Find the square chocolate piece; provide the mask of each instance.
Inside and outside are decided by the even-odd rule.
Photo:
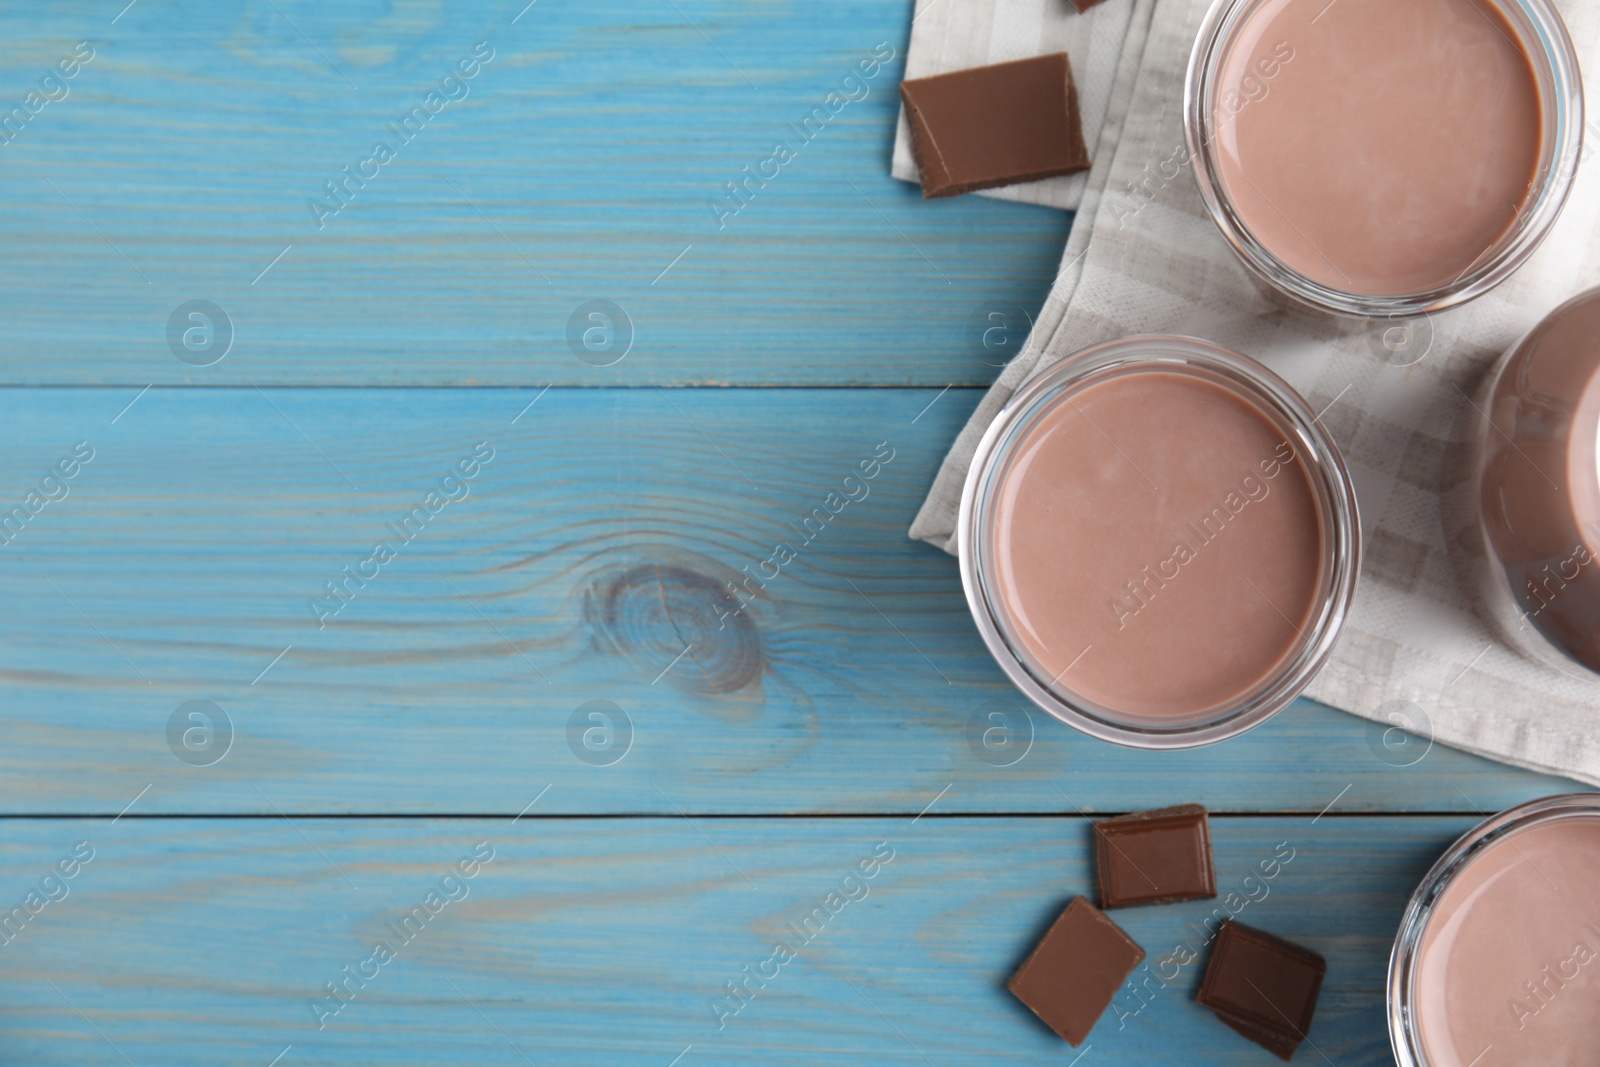
[[[1309,1030],[1327,964],[1321,955],[1239,922],[1229,919],[1221,927],[1196,1000],[1214,1011],[1229,1027],[1288,1061]]]
[[[1207,811],[1200,805],[1186,805],[1110,818],[1094,824],[1100,906],[1105,909],[1215,897],[1217,893]]]
[[[925,198],[942,197],[1087,170],[1091,162],[1082,131],[1078,97],[1066,52],[902,81],[901,92]]]
[[[1146,953],[1125,932],[1081,895],[1072,901],[1007,983],[1010,990],[1050,1028],[1074,1047],[1083,1042],[1132,970],[1144,960]]]

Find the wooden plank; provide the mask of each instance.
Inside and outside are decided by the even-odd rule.
[[[0,383],[577,384],[983,384],[1012,351],[982,347],[990,311],[1008,315],[1014,347],[1053,279],[1071,217],[1060,212],[969,197],[931,204],[886,174],[911,3],[749,3],[730,0],[543,0],[530,9],[515,0],[437,5],[187,2],[136,4],[113,23],[101,6],[0,12],[0,81],[5,111],[85,39],[94,57],[0,148],[0,193],[28,210],[11,218],[0,276]],[[192,300],[212,301],[232,323],[232,350],[215,366],[189,366],[169,350],[168,319]],[[635,340],[625,359],[573,353],[567,323],[594,299],[624,308]],[[494,56],[433,116],[405,141],[392,131],[482,41]],[[790,131],[838,89],[859,98],[824,111],[808,142]],[[867,80],[844,83],[881,44],[897,56]],[[729,182],[746,182],[737,215],[711,209]],[[390,163],[364,165],[379,140],[395,150]],[[796,153],[789,163],[765,165],[781,140]],[[331,216],[307,206],[318,198],[341,209]],[[328,182],[345,182],[342,200],[324,192]],[[374,175],[358,186],[341,167]]]
[[[0,664],[9,742],[0,753],[0,811],[115,813],[148,786],[139,810],[174,813],[515,813],[547,784],[549,812],[918,812],[939,793],[942,812],[1107,811],[1194,800],[1222,810],[1487,811],[1564,785],[1435,747],[1386,748],[1380,727],[1303,704],[1249,735],[1201,752],[1141,753],[1090,741],[1034,711],[1032,748],[1011,767],[977,743],[992,711],[1026,711],[975,636],[951,559],[903,534],[944,448],[977,399],[977,390],[430,390],[81,388],[0,390],[1,517],[37,492],[66,493],[10,532],[0,560]],[[226,758],[206,768],[179,761],[185,735],[200,746],[207,725],[181,708],[198,699],[223,708],[237,736]],[[583,746],[596,700],[613,702],[631,721],[632,748],[618,763]],[[728,586],[760,572],[780,541],[799,554],[764,585]],[[43,479],[81,440],[95,457],[63,483]],[[494,455],[467,484],[443,481],[483,443]],[[468,495],[415,518],[430,491]],[[345,600],[324,599],[322,622],[311,605],[337,580]],[[407,517],[421,531],[407,544],[393,532]],[[378,541],[399,554],[383,565],[372,562]]]
[[[630,1064],[657,1067],[745,1063],[1064,1064],[1076,1055],[1005,991],[1004,980],[1068,898],[1093,891],[1088,827],[1076,818],[521,820],[150,820],[8,820],[5,835],[6,898],[18,902],[81,840],[95,855],[0,953],[0,1041],[17,1062],[241,1065],[367,1063]],[[1436,855],[1474,820],[1457,817],[1218,818],[1213,825],[1219,888],[1244,920],[1323,953],[1329,966],[1309,1041],[1340,1067],[1389,1063],[1382,994],[1388,951],[1406,899]],[[1269,1065],[1277,1060],[1228,1031],[1193,1000],[1206,959],[1208,919],[1217,901],[1117,911],[1115,918],[1149,953],[1147,964],[1091,1034],[1086,1055],[1099,1064]],[[494,857],[470,879],[457,879],[405,942],[393,930],[474,849]],[[734,1012],[718,997],[749,968],[773,976]],[[893,855],[867,878],[842,887],[857,899],[826,901],[860,860]],[[360,976],[345,1003],[318,1000],[348,967]],[[780,967],[762,966],[780,940],[799,954]],[[1199,956],[1185,968],[1160,964],[1182,944]],[[381,939],[397,958],[363,966]]]

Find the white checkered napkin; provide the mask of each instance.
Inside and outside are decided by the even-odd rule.
[[[1134,333],[1171,332],[1203,337],[1259,358],[1301,389],[1341,445],[1357,486],[1366,550],[1359,591],[1349,621],[1328,665],[1307,692],[1310,697],[1387,725],[1399,725],[1494,759],[1600,784],[1600,683],[1571,679],[1529,661],[1499,642],[1472,610],[1446,548],[1442,494],[1458,450],[1466,399],[1495,358],[1549,311],[1577,292],[1600,283],[1600,154],[1591,147],[1561,219],[1539,250],[1511,279],[1483,298],[1431,318],[1432,341],[1418,362],[1402,367],[1380,341],[1384,328],[1284,310],[1263,297],[1217,233],[1186,170],[1164,184],[1146,180],[1182,143],[1180,105],[1187,58],[1208,0],[1156,0],[1147,35],[1132,26],[1127,51],[1139,59],[1138,75],[1118,81],[1089,180],[1089,191],[1069,239],[1064,271],[1026,348],[1005,370],[949,454],[911,533],[952,551],[959,495],[977,438],[1018,386],[1060,358],[1087,345]],[[1600,117],[1600,0],[1560,0],[1588,80],[1588,114]],[[1600,144],[1600,122],[1590,120],[1590,144]],[[1401,756],[1374,745],[1381,759],[1410,760]]]
[[[1148,9],[1150,0],[1107,0],[1083,14],[1077,13],[1070,0],[918,0],[913,18],[904,77],[917,78],[1064,51],[1068,53],[1079,98],[1082,125],[1088,150],[1094,155],[1098,132],[1104,127],[1108,104],[1122,59],[1130,21],[1136,7]],[[982,191],[979,195],[1073,210],[1079,207],[1088,176],[1081,173]],[[912,152],[909,125],[901,108],[890,173],[896,178],[918,184],[920,179]]]

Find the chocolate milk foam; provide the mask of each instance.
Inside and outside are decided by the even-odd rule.
[[[1600,818],[1569,818],[1520,830],[1486,847],[1451,882],[1437,901],[1421,941],[1416,974],[1415,1021],[1431,1067],[1491,1067],[1498,1064],[1567,1067],[1595,1064],[1600,1056]]]
[[[1338,290],[1371,295],[1401,295],[1447,285],[1477,263],[1506,234],[1528,198],[1542,147],[1542,102],[1534,69],[1504,18],[1476,0],[1275,0],[1252,14],[1222,66],[1218,92],[1261,90],[1253,67],[1261,57],[1292,48],[1292,56],[1258,99],[1220,119],[1215,139],[1221,179],[1243,225],[1278,259],[1308,278]]]
[[[1127,717],[1174,722],[1236,703],[1292,655],[1320,603],[1325,557],[1321,514],[1302,460],[1280,427],[1247,399],[1209,380],[1179,372],[1139,371],[1094,384],[1041,414],[1019,442],[996,493],[993,534],[997,600],[1015,637],[1047,681]]]

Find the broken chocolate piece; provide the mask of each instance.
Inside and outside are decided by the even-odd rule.
[[[1047,1025],[1075,1048],[1083,1042],[1132,970],[1145,958],[1145,951],[1086,898],[1075,897],[1008,982],[1009,989]]]
[[[1187,805],[1115,817],[1094,824],[1100,907],[1111,908],[1216,897],[1217,893],[1207,811],[1200,805]]]
[[[900,85],[925,198],[937,198],[1086,170],[1091,163],[1082,132],[1077,93],[1066,52],[904,81]]]
[[[1225,1024],[1287,1061],[1309,1030],[1326,967],[1322,956],[1267,933],[1230,919],[1222,924],[1196,1000],[1214,1011]]]
[[[1079,13],[1084,13],[1104,0],[1071,0]]]

